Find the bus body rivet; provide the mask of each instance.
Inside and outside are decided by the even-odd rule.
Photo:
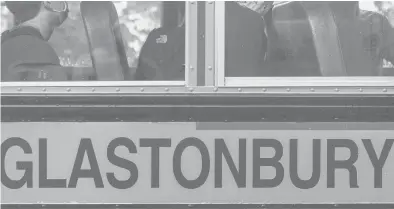
[[[213,69],[212,66],[209,66],[208,69],[210,71]]]
[[[46,88],[43,88],[42,91],[46,91]]]
[[[144,88],[141,88],[140,91],[143,92],[144,90]]]
[[[217,86],[216,88],[215,86],[214,91],[217,92],[218,90]]]
[[[238,88],[238,91],[241,92],[243,90],[240,88]]]
[[[263,88],[262,91],[265,92],[268,90],[265,88]]]
[[[116,91],[119,92],[121,90],[118,88],[116,88]]]
[[[361,92],[364,90],[361,88],[358,90]]]
[[[193,88],[189,88],[189,90],[191,93],[194,89]]]
[[[22,91],[22,89],[20,88],[18,88],[17,91]]]
[[[95,88],[92,88],[92,92],[96,91],[95,90]]]
[[[292,90],[289,88],[286,89],[288,93],[289,92]]]
[[[339,92],[339,89],[337,88],[334,90],[337,92]]]
[[[165,91],[169,91],[169,88],[165,88]]]
[[[315,91],[314,88],[311,88],[310,91],[313,92]]]
[[[193,67],[193,66],[191,66],[189,67],[192,72],[194,68]]]
[[[67,88],[68,93],[70,91],[72,90],[69,88]]]
[[[383,92],[387,92],[387,89],[385,88],[384,87]]]

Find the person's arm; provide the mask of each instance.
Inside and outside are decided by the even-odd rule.
[[[66,81],[71,80],[75,81],[80,80],[88,80],[89,78],[94,76],[95,72],[93,68],[83,67],[63,67],[58,65],[46,64],[19,64],[9,71],[7,81]]]
[[[386,60],[394,64],[394,26],[390,24],[390,23],[386,17],[384,17],[383,20],[383,40],[381,54],[381,58]]]
[[[85,68],[61,67],[59,59],[54,50],[48,43],[30,35],[21,35],[8,40],[7,42],[2,43],[1,50],[2,48],[2,60],[5,61],[4,69],[1,69],[3,77],[2,80],[7,81],[55,81],[80,80],[84,80],[84,78],[82,77],[94,75],[94,70]]]
[[[150,53],[154,53],[155,48],[153,44],[155,40],[153,37],[153,34],[156,33],[156,29],[152,31],[151,31],[148,36],[144,44],[143,45],[139,55],[138,62],[138,66],[136,70],[135,79],[136,80],[152,80],[156,75],[156,73],[159,73],[158,67],[156,63],[152,58],[152,54]]]
[[[71,80],[73,81],[77,81],[90,80],[90,78],[96,78],[96,73],[94,68],[92,67],[64,67],[67,69],[65,69],[69,76],[70,74],[71,76]]]
[[[148,66],[147,66],[142,57],[143,55],[141,52],[140,55],[138,59],[138,65],[136,69],[136,72],[134,76],[134,80],[146,80],[146,78],[144,74],[145,68],[146,70]]]

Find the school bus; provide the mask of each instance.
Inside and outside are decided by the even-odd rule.
[[[91,41],[110,50],[114,59],[102,60],[93,59],[97,80],[46,82],[3,82],[1,89],[2,188],[1,201],[3,208],[141,208],[145,207],[172,208],[206,207],[211,208],[394,208],[394,78],[389,76],[332,76],[230,77],[226,72],[225,3],[218,1],[213,2],[183,2],[186,8],[185,23],[185,80],[138,81],[124,79],[122,63],[124,53],[119,53],[119,34],[114,27],[105,31],[112,23],[109,17],[113,18],[113,4],[97,8],[85,18],[85,24],[101,28],[108,41],[104,44]],[[307,24],[315,31],[311,34],[320,71],[344,70],[348,61],[336,52],[346,50],[337,44],[338,31],[332,24],[332,14],[328,7],[306,7],[307,20],[279,19],[275,24],[287,44],[297,53],[296,43],[302,34],[297,28]],[[173,18],[174,10],[163,2],[163,19]],[[112,80],[100,77],[107,74],[106,69],[119,76]],[[287,3],[274,4],[274,9]],[[88,39],[97,34],[87,33]],[[385,69],[389,75],[392,69]]]

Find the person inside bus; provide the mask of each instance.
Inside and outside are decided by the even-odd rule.
[[[137,80],[184,80],[185,44],[185,3],[183,2],[175,3],[169,2],[163,5],[168,7],[167,13],[173,16],[162,16],[166,18],[162,23],[162,27],[152,30],[149,34],[141,49],[138,59],[138,64],[134,78]],[[171,12],[175,9],[175,13]]]
[[[394,29],[387,17],[380,13],[361,9],[358,1],[330,2],[329,5],[334,15],[338,30],[338,36],[341,42],[343,58],[345,60],[345,64],[348,76],[381,76],[383,72],[381,72],[383,60],[394,62]]]
[[[384,72],[382,68],[384,60],[390,62],[394,65],[394,27],[387,17],[377,12],[369,11],[359,9],[359,21],[365,28],[370,26],[370,30],[363,30],[362,33],[364,34],[363,47],[365,51],[367,51],[373,63],[374,70],[377,75],[384,76],[389,75],[393,75],[394,72]],[[359,8],[359,4],[360,3],[356,2],[356,9]]]
[[[394,62],[394,31],[393,27],[385,16],[377,12],[362,10],[359,6],[359,2],[355,1],[344,2],[340,1],[336,2],[332,2],[320,2],[320,6],[328,5],[335,21],[337,32],[337,37],[340,43],[342,58],[346,71],[344,74],[326,75],[319,71],[319,64],[317,59],[311,32],[290,31],[296,35],[310,33],[310,36],[298,37],[298,40],[302,40],[302,47],[297,48],[297,50],[303,50],[303,53],[293,57],[291,53],[287,53],[286,49],[292,48],[291,44],[277,39],[280,37],[273,25],[273,19],[284,22],[281,18],[290,18],[304,21],[308,21],[306,13],[301,2],[288,2],[277,6],[269,13],[270,17],[266,18],[267,32],[270,46],[267,55],[266,65],[273,70],[275,76],[378,76],[386,75],[382,71],[382,64],[383,60]]]
[[[261,15],[235,2],[226,2],[226,21],[225,31],[226,35],[225,41],[226,71],[229,76],[237,77],[240,76],[260,76],[265,73],[262,68],[267,47],[267,39],[264,31],[265,25]],[[164,25],[160,28],[154,29],[148,36],[140,52],[138,65],[135,77],[136,80],[185,80],[185,4],[183,3],[179,10],[179,14],[180,18],[177,24],[168,25]]]
[[[77,76],[78,73],[82,74],[82,69],[78,68],[67,68],[61,67],[59,58],[54,50],[48,42],[54,30],[62,24],[68,16],[68,4],[64,1],[8,1],[4,3],[8,9],[14,16],[15,27],[2,33],[1,54],[1,73],[2,81],[63,81],[68,80],[73,76]]]

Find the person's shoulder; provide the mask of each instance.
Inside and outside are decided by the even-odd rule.
[[[381,34],[385,36],[392,36],[394,28],[387,17],[384,15],[378,12],[364,10],[360,10],[360,13],[359,18],[362,23],[366,25],[370,25],[372,28],[372,33]]]
[[[294,1],[286,1],[288,2],[283,2],[276,4],[273,8],[273,13],[274,19],[294,20],[297,19],[307,19],[307,15],[304,6],[301,4],[304,2]]]
[[[370,19],[373,18],[384,18],[386,17],[382,14],[378,12],[374,11],[367,10],[361,9],[360,10],[360,18]]]
[[[229,22],[237,22],[237,24],[242,24],[242,27],[248,27],[251,29],[255,30],[259,30],[263,32],[265,27],[265,23],[262,15],[261,15],[257,12],[245,6],[239,4],[235,2],[226,2],[226,20],[229,20]],[[239,27],[241,26],[236,26],[236,24],[225,24],[231,27]]]
[[[43,53],[47,52],[51,53],[55,51],[54,50],[49,43],[41,39],[34,36],[28,35],[17,35],[19,36],[12,37],[7,40],[3,43],[2,44],[2,48],[4,47],[3,46],[7,48],[12,48],[21,52],[29,52],[31,51],[35,53]]]
[[[153,29],[149,34],[148,39],[156,39],[164,36],[165,35],[171,35],[178,32],[178,30],[182,30],[182,27],[177,27],[173,26],[175,27],[161,27]]]
[[[234,2],[226,2],[226,10],[228,10],[229,16],[232,16],[233,13],[236,17],[237,16],[240,14],[246,15],[250,17],[251,18],[260,18],[261,20],[261,15],[257,12],[245,6],[238,4],[240,3]],[[239,14],[237,15],[234,14]]]
[[[1,47],[2,53],[2,58],[8,59],[7,62],[29,63],[46,63],[60,65],[59,59],[55,51],[48,42],[33,36],[29,35],[20,35],[11,38],[3,43]]]
[[[183,38],[178,36],[181,34],[184,34],[184,28],[182,27],[161,27],[155,29],[150,32],[144,44],[146,49],[147,48],[152,47],[156,48],[157,44],[164,45],[169,41],[174,39]]]
[[[359,16],[360,20],[367,22],[365,23],[374,24],[379,24],[385,27],[390,27],[389,19],[384,15],[378,12],[365,10],[360,10],[360,14]]]

